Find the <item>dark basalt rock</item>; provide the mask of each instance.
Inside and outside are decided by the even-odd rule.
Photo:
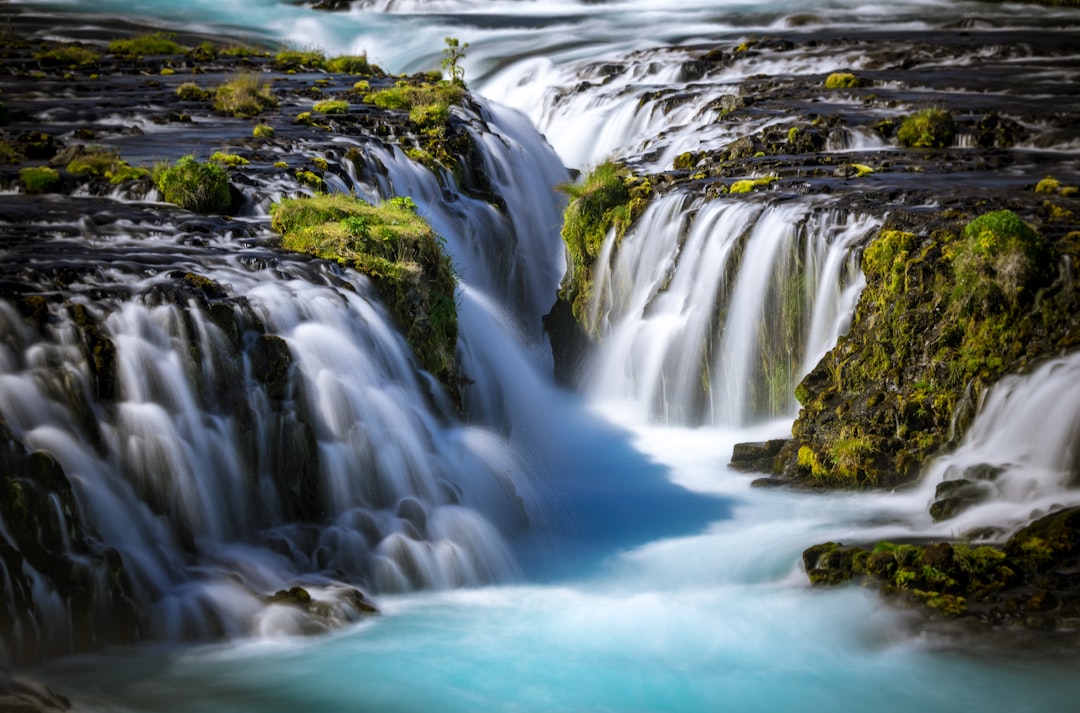
[[[775,468],[775,460],[787,442],[787,439],[775,439],[763,442],[754,442],[738,443],[734,445],[730,465],[733,469],[746,472],[769,472]]]

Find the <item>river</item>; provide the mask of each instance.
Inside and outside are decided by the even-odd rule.
[[[118,16],[228,38],[361,54],[393,73],[436,68],[449,35],[469,43],[463,64],[469,88],[490,102],[493,165],[514,218],[491,228],[483,206],[448,202],[428,174],[390,155],[388,184],[370,190],[412,194],[444,237],[463,275],[460,296],[463,362],[479,382],[460,424],[430,405],[384,315],[363,306],[364,283],[354,277],[314,278],[299,264],[272,280],[256,277],[230,247],[200,270],[236,291],[293,350],[306,387],[321,405],[310,416],[342,501],[352,498],[357,468],[388,474],[379,484],[393,503],[414,497],[426,512],[427,539],[406,538],[381,504],[364,510],[380,532],[370,576],[381,615],[308,637],[282,607],[263,608],[205,572],[233,572],[272,591],[315,568],[315,553],[283,565],[273,549],[236,544],[257,527],[246,509],[259,494],[223,481],[240,455],[225,441],[228,427],[201,414],[195,387],[178,385],[167,317],[154,303],[104,307],[126,364],[127,418],[108,425],[109,434],[159,426],[178,444],[214,444],[182,455],[205,480],[154,496],[175,503],[174,517],[204,536],[200,563],[179,566],[167,543],[150,556],[156,521],[122,492],[95,500],[103,523],[117,512],[139,513],[141,534],[104,535],[128,556],[149,561],[142,575],[167,594],[156,604],[161,642],[52,661],[34,672],[82,711],[268,713],[275,711],[718,711],[1068,711],[1080,700],[1076,653],[1017,642],[997,646],[923,627],[922,621],[862,588],[810,589],[799,556],[811,543],[955,534],[988,523],[1008,527],[1039,509],[1078,501],[1066,477],[1080,414],[1063,389],[1075,389],[1076,355],[1003,382],[987,398],[960,450],[930,468],[922,485],[905,493],[814,494],[759,488],[727,465],[735,443],[785,436],[798,410],[792,388],[845,329],[863,281],[852,248],[880,225],[878,217],[818,196],[784,202],[713,203],[675,191],[654,202],[623,241],[593,310],[605,334],[572,391],[556,386],[537,322],[552,301],[563,270],[554,184],[614,156],[648,170],[758,127],[721,125],[710,107],[736,82],[759,73],[821,73],[860,66],[858,53],[765,54],[697,84],[695,97],[669,111],[638,98],[684,84],[685,45],[734,44],[775,31],[912,32],[930,28],[1022,27],[1075,9],[935,0],[895,2],[750,0],[581,2],[577,0],[360,0],[347,12],[329,13],[281,0],[51,1],[11,3],[29,11],[60,12],[99,32]],[[951,523],[933,523],[925,508],[950,464],[1007,463],[998,496]],[[48,427],[52,418],[27,408],[6,411],[35,445],[66,454],[65,469],[147,471],[155,453],[99,457]],[[350,571],[360,509],[343,509],[320,536],[321,568]],[[512,270],[470,245],[479,225],[516,236]],[[226,619],[226,641],[178,643],[205,608]],[[711,398],[694,396],[705,342]],[[137,268],[95,286],[147,280]],[[297,548],[307,535],[282,527],[277,535]],[[25,383],[12,375],[4,389],[13,404]],[[372,463],[357,441],[385,446]],[[850,148],[876,146],[873,136],[854,136]],[[716,312],[727,315],[715,340],[709,334]],[[170,261],[196,260],[169,247]]]

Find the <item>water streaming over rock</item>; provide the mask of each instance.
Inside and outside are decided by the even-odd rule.
[[[47,450],[73,482],[74,500],[58,494],[42,536],[84,566],[83,588],[150,603],[148,639],[236,637],[238,646],[63,661],[45,673],[90,708],[146,710],[444,709],[776,710],[860,709],[950,711],[965,703],[987,710],[1065,709],[1078,695],[1072,656],[1061,662],[955,656],[929,646],[862,590],[808,593],[796,562],[809,541],[955,534],[1071,501],[1077,424],[1065,394],[1075,380],[1075,358],[1053,362],[991,390],[965,441],[911,492],[820,497],[752,489],[726,466],[734,442],[783,436],[794,414],[793,387],[844,330],[861,284],[857,251],[882,218],[827,197],[746,195],[713,202],[674,189],[658,197],[620,245],[605,244],[592,316],[604,335],[587,373],[587,407],[552,386],[537,319],[548,309],[564,266],[556,236],[562,199],[550,189],[568,176],[519,113],[484,101],[465,114],[490,191],[455,192],[450,178],[414,164],[400,150],[340,136],[309,150],[333,165],[331,186],[373,198],[409,194],[447,242],[461,277],[459,360],[470,379],[461,419],[436,382],[420,371],[364,278],[314,261],[286,258],[260,244],[268,204],[298,188],[293,182],[246,185],[249,227],[229,237],[155,218],[133,225],[103,219],[57,227],[49,252],[85,260],[88,246],[67,237],[97,226],[95,268],[72,279],[66,260],[34,268],[46,308],[0,301],[0,412],[20,442]],[[901,33],[936,25],[935,12],[955,18],[957,32],[1020,24],[1033,7],[975,3],[699,2],[672,7],[652,2],[411,2],[388,0],[333,14],[280,2],[146,4],[172,26],[360,52],[396,71],[433,68],[446,34],[471,42],[466,68],[472,87],[523,112],[552,141],[563,164],[581,169],[614,155],[633,157],[642,169],[667,171],[676,155],[759,133],[780,120],[764,115],[737,126],[717,121],[741,99],[732,87],[758,73],[823,75],[837,68],[867,68],[857,49],[739,51],[740,42],[779,30],[866,31],[868,21]],[[20,630],[23,642],[52,637],[50,653],[80,648],[61,626],[76,608],[28,561],[25,573],[37,616]],[[383,592],[513,581],[524,570],[534,583],[381,597],[385,617],[313,643],[273,639],[357,616],[350,583]],[[925,510],[939,481],[981,475],[994,496],[936,524]],[[322,618],[267,603],[267,595],[300,582],[324,607]],[[876,134],[826,132],[829,150],[884,149]],[[76,3],[85,26],[109,24],[94,12],[130,13],[123,3]],[[56,473],[48,459],[14,450],[1,456]],[[95,613],[122,621],[130,606]],[[117,554],[131,583],[115,583]],[[632,430],[596,423],[594,411]],[[3,571],[8,591],[20,573]]]
[[[854,247],[862,243],[879,223],[874,218],[800,200],[776,207],[757,200],[710,202],[675,192],[655,201],[619,245],[613,257],[614,233],[608,235],[600,260],[591,312],[601,334],[601,344],[582,381],[597,398],[625,401],[642,415],[675,424],[709,423],[734,428],[792,413],[794,386],[843,331],[862,282]]]

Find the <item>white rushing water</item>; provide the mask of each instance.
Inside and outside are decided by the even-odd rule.
[[[198,620],[186,607],[208,607],[239,625],[225,644],[148,647],[54,661],[40,675],[87,711],[589,711],[1001,711],[1073,710],[1080,695],[1075,656],[1003,655],[947,647],[861,588],[811,591],[800,568],[800,552],[814,542],[955,533],[1072,501],[1076,415],[1076,359],[1055,362],[992,390],[962,447],[911,492],[819,496],[750,488],[750,478],[726,468],[734,443],[784,436],[797,410],[790,389],[842,333],[862,282],[851,247],[875,227],[871,218],[815,199],[768,206],[754,197],[710,204],[675,192],[657,200],[617,250],[608,246],[593,308],[606,340],[589,362],[584,396],[555,389],[538,326],[562,271],[557,198],[550,189],[568,175],[534,132],[544,134],[566,167],[585,168],[613,155],[650,154],[651,165],[669,165],[674,154],[727,139],[712,107],[739,78],[788,66],[790,56],[759,57],[702,80],[700,98],[688,103],[638,102],[641,91],[678,85],[686,54],[669,43],[736,44],[771,29],[814,25],[915,28],[972,15],[995,14],[1018,26],[1036,7],[924,0],[910,2],[698,0],[678,6],[655,1],[371,0],[338,15],[279,0],[171,3],[70,0],[14,4],[79,13],[87,26],[108,27],[111,16],[154,17],[167,26],[368,55],[391,72],[434,68],[446,35],[470,42],[465,76],[490,101],[486,167],[514,209],[509,219],[464,196],[446,202],[435,179],[399,154],[378,156],[388,175],[357,178],[366,196],[412,195],[446,240],[462,275],[459,356],[477,383],[466,395],[467,418],[461,423],[428,398],[398,337],[360,279],[348,278],[356,293],[306,279],[261,279],[236,264],[217,265],[210,275],[246,295],[272,332],[287,340],[310,402],[331,519],[310,552],[284,563],[268,549],[236,545],[238,534],[265,531],[297,546],[305,534],[272,527],[275,494],[236,481],[229,423],[209,419],[172,380],[182,354],[168,310],[129,304],[107,318],[120,352],[126,399],[116,415],[135,436],[121,463],[106,462],[47,424],[58,420],[48,393],[20,393],[29,379],[0,380],[5,418],[64,462],[94,469],[103,483],[130,471],[134,482],[100,494],[102,510],[131,495],[148,460],[171,463],[173,478],[146,483],[177,520],[204,531],[205,561],[241,579],[189,578],[178,544],[148,547],[162,532],[159,515],[102,517],[152,585],[167,592],[158,622]],[[369,571],[383,614],[317,638],[301,638],[280,607],[257,616],[252,590],[268,591],[300,580],[329,599],[335,582],[312,571]],[[950,522],[933,524],[925,510],[937,483],[985,464],[999,470],[992,498]],[[860,58],[822,53],[798,69],[812,74],[857,66]],[[351,474],[371,471],[382,498],[375,503]],[[4,372],[15,370],[23,357],[0,350]],[[603,65],[631,57],[617,73]]]

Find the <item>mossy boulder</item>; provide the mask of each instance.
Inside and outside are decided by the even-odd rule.
[[[225,213],[231,205],[232,201],[227,171],[220,165],[215,163],[204,163],[197,161],[191,154],[181,158],[173,165],[160,165],[155,168],[152,174],[153,181],[165,201],[195,212],[204,213]]]
[[[843,488],[892,487],[912,480],[925,460],[958,438],[971,420],[980,395],[1000,376],[1029,368],[1045,355],[1057,353],[1080,308],[1080,294],[1072,282],[1055,280],[1061,255],[1033,228],[1011,211],[992,211],[964,223],[910,216],[884,226],[863,252],[861,266],[868,282],[859,300],[851,329],[795,389],[802,408],[779,459],[779,473],[803,486]],[[950,506],[940,505],[939,516],[946,516]]]
[[[456,278],[442,240],[416,212],[416,205],[409,198],[395,198],[376,206],[350,195],[335,194],[285,200],[272,207],[272,227],[283,235],[283,247],[339,262],[367,274],[373,281],[412,347],[421,365],[440,380],[453,394],[457,394],[460,381],[455,354],[457,341]]]
[[[952,144],[956,134],[956,125],[951,113],[945,109],[935,108],[926,108],[904,118],[896,134],[898,141],[902,146],[914,148],[944,148]]]
[[[569,256],[569,269],[560,289],[560,298],[571,304],[573,314],[588,333],[595,333],[596,325],[589,324],[587,314],[592,292],[593,270],[607,234],[614,229],[614,240],[620,241],[634,221],[643,213],[651,197],[652,187],[648,179],[637,177],[626,167],[616,163],[608,162],[598,166],[578,183],[561,187],[571,196],[565,212],[561,234]]]
[[[1004,545],[973,545],[947,542],[921,543],[880,542],[870,545],[845,546],[832,541],[807,548],[802,557],[810,584],[828,586],[854,581],[868,582],[907,605],[922,609],[929,614],[948,619],[965,618],[982,624],[1049,630],[1074,622],[1080,613],[1080,582],[1075,575],[1080,559],[1080,508],[1072,507],[1041,517],[1012,536]]]

